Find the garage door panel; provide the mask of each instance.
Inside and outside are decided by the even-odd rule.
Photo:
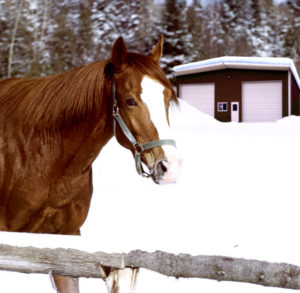
[[[181,98],[187,102],[201,111],[214,117],[215,91],[215,86],[212,82],[212,84],[188,84],[180,85],[179,94],[180,98]]]
[[[282,118],[282,81],[265,81],[261,82],[243,82],[242,86],[243,122],[272,122]]]

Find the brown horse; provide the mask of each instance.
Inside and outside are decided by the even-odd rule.
[[[162,54],[163,39],[161,38],[148,55],[127,52],[123,39],[119,38],[114,44],[111,59],[83,66],[66,73],[34,79],[9,79],[0,82],[0,230],[38,233],[79,234],[88,212],[92,193],[92,164],[102,148],[115,134],[120,144],[129,149],[135,157],[137,170],[141,175],[151,176],[156,183],[175,182],[180,164],[180,160],[168,131],[168,109],[171,101],[177,102],[175,92],[159,65],[159,60]],[[70,278],[55,276],[55,281],[59,292],[78,292],[78,281]],[[148,172],[144,170],[147,166]]]

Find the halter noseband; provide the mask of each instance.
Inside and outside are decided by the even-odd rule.
[[[127,138],[130,142],[134,150],[135,165],[137,170],[138,174],[144,177],[149,177],[152,175],[146,172],[145,172],[142,166],[141,161],[141,155],[143,152],[152,148],[164,145],[171,145],[176,147],[176,142],[171,139],[161,139],[142,144],[136,140],[134,136],[126,125],[120,114],[116,96],[116,88],[113,78],[112,81],[112,86],[113,104],[113,108],[112,112],[113,118],[113,127],[114,135],[117,140],[116,127],[116,123],[117,121],[123,133]]]

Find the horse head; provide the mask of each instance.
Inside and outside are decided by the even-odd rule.
[[[169,127],[169,117],[168,113],[171,102],[178,103],[175,91],[159,65],[159,61],[162,55],[163,37],[161,36],[157,44],[148,55],[127,52],[123,39],[120,37],[115,43],[113,47],[111,60],[109,64],[113,68],[112,83],[112,90],[114,101],[113,111],[114,119],[114,130],[116,138],[121,145],[131,150],[136,160],[136,167],[139,174],[153,179],[155,183],[162,184],[176,181],[181,167],[181,158],[178,152]]]

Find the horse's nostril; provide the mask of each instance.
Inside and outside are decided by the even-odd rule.
[[[163,173],[167,172],[168,169],[167,168],[165,164],[165,161],[160,161],[159,164],[159,166],[163,172]]]
[[[154,182],[160,184],[164,179],[165,174],[168,170],[167,163],[165,160],[160,160],[162,161],[157,161],[154,168],[153,169],[151,175]]]

